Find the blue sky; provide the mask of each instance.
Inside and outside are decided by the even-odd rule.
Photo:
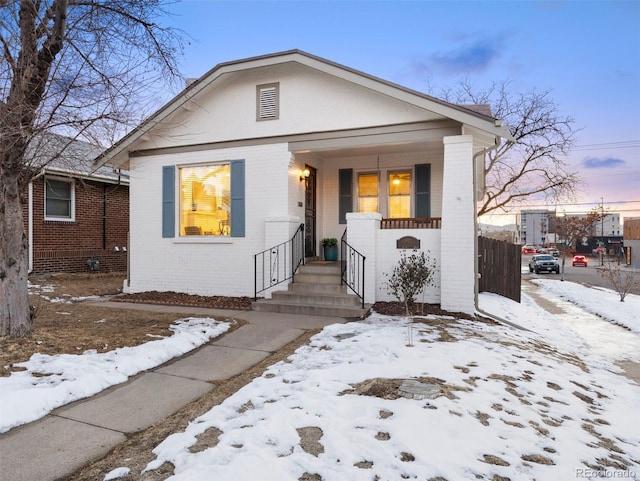
[[[240,1],[184,0],[169,7],[174,16],[166,19],[166,23],[185,30],[192,38],[186,48],[181,70],[186,77],[199,77],[218,63],[292,49],[299,49],[402,85],[428,93],[429,86],[444,88],[465,77],[480,88],[489,86],[493,81],[511,80],[514,91],[549,90],[561,113],[575,118],[575,127],[579,129],[575,148],[567,159],[586,181],[576,205],[562,206],[567,212],[587,211],[604,200],[605,207],[626,217],[640,215],[640,1],[567,1],[561,2],[535,1],[286,1]],[[512,222],[510,215],[494,218],[495,224]]]

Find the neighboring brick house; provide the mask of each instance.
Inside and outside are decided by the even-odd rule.
[[[126,271],[129,212],[129,195],[128,176],[109,168],[100,168],[93,172],[92,161],[101,151],[91,144],[48,133],[38,145],[38,156],[31,156],[31,167],[41,170],[29,185],[24,197],[23,212],[25,227],[29,242],[29,271],[34,274],[53,273],[72,273],[96,271]],[[48,152],[55,153],[55,158],[46,160],[45,168],[40,168]]]

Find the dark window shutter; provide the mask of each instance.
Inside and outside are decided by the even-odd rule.
[[[175,166],[163,166],[162,191],[162,237],[167,238],[171,238],[175,237]]]
[[[339,169],[339,224],[346,224],[346,214],[353,211],[353,169]]]
[[[415,217],[431,217],[431,164],[415,164],[415,180],[416,184],[415,195]]]
[[[231,237],[245,237],[245,159],[231,160]]]

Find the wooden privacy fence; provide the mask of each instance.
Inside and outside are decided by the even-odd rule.
[[[479,284],[479,291],[495,293],[513,300],[517,302],[521,302],[521,246],[506,242],[480,236],[478,240],[479,271],[480,275]]]

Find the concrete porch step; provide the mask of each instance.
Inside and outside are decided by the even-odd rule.
[[[369,306],[363,309],[359,298],[349,293],[346,286],[341,285],[341,266],[340,262],[312,261],[300,266],[294,277],[294,282],[289,284],[287,290],[276,291],[271,294],[271,299],[261,299],[252,303],[252,309],[258,311],[279,312],[283,313],[358,318],[366,314]]]
[[[276,301],[272,299],[262,299],[252,303],[252,310],[266,312],[278,312],[282,313],[306,315],[339,317],[346,318],[360,318],[367,313],[368,308],[363,309],[358,306],[332,306],[324,304],[317,305],[311,304],[300,304],[292,302]]]
[[[272,293],[272,298],[275,302],[279,302],[316,305],[337,306],[344,306],[348,307],[353,306],[360,306],[360,300],[357,296],[344,293],[324,293],[310,290],[306,291],[297,291],[289,290],[287,291],[277,291]]]
[[[311,273],[299,272],[295,274],[295,278],[294,283],[308,284],[315,285],[340,285],[341,283],[339,271],[337,274],[333,273]]]
[[[295,282],[288,285],[288,290],[293,292],[304,293],[313,293],[332,294],[339,295],[348,293],[348,288],[344,285],[332,283],[333,284],[316,284],[300,282],[298,277],[296,277]]]
[[[340,276],[341,272],[341,262],[321,261],[312,261],[300,266],[298,269],[298,274],[327,274]]]

